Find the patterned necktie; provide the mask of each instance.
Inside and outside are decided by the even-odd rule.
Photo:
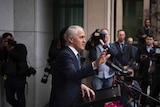
[[[123,53],[124,51],[124,44],[121,44],[121,49]]]
[[[80,54],[78,52],[77,57],[79,69],[81,68],[81,63]]]

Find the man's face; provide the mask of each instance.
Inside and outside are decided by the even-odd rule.
[[[145,40],[147,45],[149,46],[153,45],[154,40],[153,37],[151,37],[147,36]]]
[[[128,43],[133,44],[133,39],[132,38],[128,38],[127,42],[128,40]]]
[[[150,20],[146,20],[145,22],[145,26],[148,27],[150,26]]]
[[[123,42],[125,38],[125,32],[123,31],[119,31],[117,35],[118,39],[119,42]]]
[[[105,33],[104,41],[105,43],[109,42],[110,36],[108,31],[106,30],[101,31]]]
[[[82,29],[80,29],[77,34],[77,35],[73,37],[73,43],[72,44],[74,48],[78,51],[80,51],[84,49],[86,41],[85,36],[84,30]]]
[[[14,38],[10,36],[7,36],[7,37],[3,39],[2,43],[3,47],[8,47],[8,41],[9,39],[14,40]]]

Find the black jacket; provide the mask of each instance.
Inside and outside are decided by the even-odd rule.
[[[145,27],[140,27],[142,28],[139,28],[136,34],[137,39],[138,37],[138,43],[140,47],[141,45],[145,44],[145,38],[143,38],[144,33],[145,34],[149,35],[153,35],[154,32],[153,31],[151,28],[148,28],[147,31]]]
[[[16,44],[12,50],[8,52],[5,49],[0,51],[1,62],[3,62],[2,66],[2,70],[4,74],[15,76],[26,76],[28,68],[26,57],[27,57],[27,49],[25,45],[23,44]]]
[[[148,78],[149,75],[148,70],[150,62],[152,59],[152,54],[151,53],[147,51],[146,46],[147,45],[143,45],[143,46],[139,48],[138,53],[138,58],[137,56],[140,67],[139,70],[139,76],[142,77],[143,82],[144,81],[148,80],[149,76]],[[147,55],[147,58],[143,60],[140,59],[141,54],[142,55]],[[155,50],[155,47],[153,47],[153,50]]]

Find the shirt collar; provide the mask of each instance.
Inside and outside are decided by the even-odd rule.
[[[124,44],[124,41],[118,43],[121,44],[119,45]]]
[[[75,55],[76,57],[78,53],[78,51],[76,49],[71,46],[68,46],[73,52]]]
[[[152,49],[153,48],[153,44],[152,46],[146,46],[147,49]]]

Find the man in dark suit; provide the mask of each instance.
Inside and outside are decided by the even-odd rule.
[[[127,42],[131,44],[132,46],[133,57],[136,58],[138,51],[138,47],[136,47],[133,43],[133,38],[132,37],[128,37]]]
[[[154,66],[151,66],[155,63],[153,59],[152,61],[152,54],[155,49],[154,44],[153,46],[154,38],[152,35],[147,35],[145,39],[146,43],[146,44],[139,48],[138,53],[139,61],[138,61],[140,66],[139,69],[139,75],[142,91],[145,93],[147,93],[147,89],[149,85],[151,86],[152,74],[153,76],[154,69],[151,70],[148,69],[153,67],[154,68]],[[147,103],[146,99],[147,100],[148,99],[144,96],[142,96],[141,99],[140,103],[142,104],[142,107],[145,107]],[[149,87],[151,88],[153,87]],[[151,93],[151,90],[150,91]]]
[[[154,31],[153,33],[153,29],[152,31],[150,24],[151,26],[151,22],[150,19],[145,19],[145,21],[144,26],[140,27],[137,31],[136,36],[138,39],[138,47],[144,44],[145,44],[145,39],[147,35],[153,35]]]
[[[118,40],[115,43],[115,45],[118,51],[118,53],[115,57],[115,64],[121,68],[122,69],[126,71],[130,71],[128,70],[132,71],[132,76],[130,74],[130,77],[132,77],[134,76],[134,72],[132,68],[133,63],[134,59],[132,49],[132,45],[129,43],[125,41],[125,37],[126,35],[124,30],[121,29],[117,31],[117,36]],[[128,88],[124,85],[121,85],[121,92],[122,96],[120,100],[122,105],[126,106],[128,101],[130,100],[129,97],[130,96],[128,90],[125,89]],[[127,79],[126,76],[121,75],[123,76],[118,76],[121,80],[125,80]],[[124,81],[127,82],[129,81]]]
[[[115,42],[116,48],[117,46],[118,54],[116,56],[116,65],[117,65],[123,69],[126,70],[130,67],[132,67],[132,66],[134,59],[133,53],[132,50],[132,45],[125,41],[125,35],[126,37],[125,32],[124,30],[118,30],[117,35],[118,40]]]
[[[131,44],[132,45],[132,49],[134,60],[132,68],[134,69],[135,75],[135,79],[138,79],[137,74],[138,76],[138,71],[139,67],[136,59],[137,59],[138,51],[138,47],[133,44],[133,42],[134,42],[132,37],[128,37],[127,42]]]
[[[67,45],[65,49],[63,50],[62,51],[56,59],[55,62],[53,74],[54,76],[53,75],[52,91],[53,91],[50,102],[50,107],[72,107],[80,94],[80,91],[82,91],[82,96],[88,95],[88,97],[93,96],[95,95],[94,91],[88,87],[84,84],[81,83],[81,79],[82,79],[91,75],[94,75],[94,69],[96,69],[99,64],[101,64],[107,60],[110,56],[110,54],[107,54],[106,56],[106,50],[104,50],[100,56],[94,61],[90,64],[87,65],[83,67],[77,62],[79,62],[78,59],[77,55],[80,51],[84,49],[85,43],[86,42],[85,38],[85,34],[83,28],[79,26],[75,25],[71,26],[70,26],[65,33],[67,42]]]

